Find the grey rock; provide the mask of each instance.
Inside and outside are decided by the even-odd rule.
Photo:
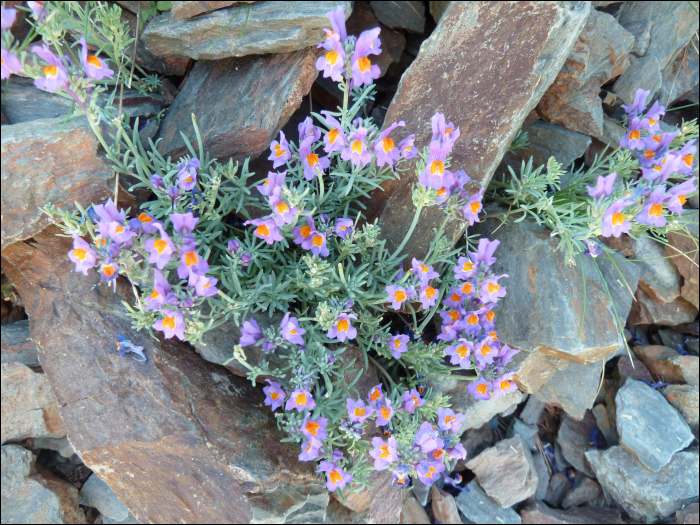
[[[514,418],[509,425],[507,432],[507,437],[510,438],[516,435],[520,436],[527,444],[530,450],[533,452],[539,450],[535,444],[534,438],[538,433],[538,426],[525,424],[517,418]]]
[[[477,456],[485,449],[490,447],[493,443],[493,434],[490,423],[489,421],[476,429],[472,429],[465,432],[462,437],[460,442],[464,447],[467,453],[467,458],[465,461]],[[462,459],[458,463],[458,470],[464,470],[459,468],[460,463],[462,463]]]
[[[292,3],[258,2],[250,4],[250,12],[235,14],[240,8],[236,6],[211,12],[190,20],[175,19],[170,11],[154,18],[145,29],[142,39],[148,50],[156,56],[187,57],[197,60],[218,60],[223,58],[276,53],[287,53],[316,45],[324,39],[323,28],[330,27],[326,13],[342,6],[348,18],[352,10],[351,3],[346,1],[293,2]]]
[[[222,161],[231,158],[238,160],[256,156],[269,147],[270,143],[301,103],[302,98],[309,90],[318,73],[315,67],[316,57],[313,48],[286,54],[258,56],[211,61],[198,61],[192,70],[162,123],[158,138],[162,140],[157,147],[164,156],[171,156],[176,159],[188,151],[180,133],[184,133],[196,149],[197,142],[192,122],[192,114],[196,115],[204,146],[210,155]],[[237,97],[230,97],[231,92],[239,93]]]
[[[629,379],[618,392],[615,401],[617,410],[616,424],[620,437],[620,444],[634,456],[647,469],[657,472],[671,461],[675,453],[683,449],[693,442],[694,437],[688,425],[676,409],[672,407],[658,391],[642,382]]]
[[[653,101],[656,95],[661,88],[663,83],[660,64],[656,56],[652,55],[647,55],[642,58],[630,57],[630,67],[617,79],[612,88],[613,91],[627,106],[633,102],[635,94],[638,89],[644,89],[650,91],[648,100]]]
[[[75,455],[75,452],[67,437],[63,437],[61,438],[34,438],[32,441],[33,449],[45,449],[57,451],[63,458],[70,458]]]
[[[533,459],[538,478],[538,482],[537,489],[535,493],[535,499],[539,501],[544,499],[547,495],[550,479],[550,473],[544,456],[541,453],[537,452],[533,454]]]
[[[682,416],[695,436],[698,437],[700,420],[699,411],[699,399],[697,386],[685,385],[671,385],[659,390],[666,399]]]
[[[596,420],[596,425],[603,435],[608,446],[615,446],[619,444],[619,436],[613,421],[610,420],[606,406],[602,404],[597,404],[591,411]]]
[[[29,320],[21,320],[14,323],[0,327],[1,355],[1,364],[9,362],[18,362],[31,367],[39,366],[37,346],[31,340],[29,336]]]
[[[552,378],[557,371],[562,370],[570,364],[570,361],[550,356],[544,355],[538,352],[532,352],[524,350],[514,356],[513,360],[508,366],[517,373],[513,378],[520,390],[526,393],[535,393],[548,381]]]
[[[683,348],[686,338],[687,338],[685,334],[668,329],[660,329],[657,333],[661,340],[660,344],[669,348],[678,350]]]
[[[462,426],[461,433],[469,429],[478,428],[492,419],[495,415],[507,413],[509,410],[514,409],[523,401],[523,394],[518,390],[505,396],[488,400],[479,400],[475,399],[465,391],[451,394],[451,399],[452,409],[465,414],[465,419]]]
[[[655,473],[646,469],[629,453],[620,445],[604,451],[593,449],[586,452],[586,457],[591,465],[608,500],[621,508],[634,520],[646,523],[651,523],[669,516],[686,505],[698,500],[699,473],[698,449],[683,451],[674,455],[670,463]]]
[[[417,478],[412,480],[413,492],[418,502],[424,507],[427,505],[429,492],[431,487],[425,484]]]
[[[562,507],[566,510],[583,504],[595,499],[602,495],[602,489],[598,483],[592,479],[583,477],[578,479],[575,487],[568,491],[562,502]]]
[[[556,373],[549,382],[544,385],[535,395],[541,401],[546,404],[552,404],[561,408],[574,419],[583,419],[587,410],[593,407],[600,384],[604,368],[604,362],[600,361],[586,365],[572,363],[564,370]]]
[[[579,421],[573,419],[566,414],[563,415],[557,438],[557,442],[560,446],[564,457],[573,467],[589,476],[593,476],[592,470],[585,464],[584,453],[591,439],[591,434],[593,430],[597,430],[596,420],[591,411],[587,410],[583,419]]]
[[[511,508],[503,508],[490,497],[484,491],[475,478],[466,486],[470,491],[460,492],[456,499],[457,506],[466,519],[466,523],[493,523],[516,524],[521,523],[521,517]]]
[[[129,517],[129,511],[119,500],[107,483],[98,477],[98,475],[93,473],[85,482],[80,490],[80,495],[85,498],[90,506],[98,509],[102,515],[116,521],[123,521]]]
[[[598,524],[605,525],[626,523],[618,510],[606,507],[583,506],[565,511],[551,508],[540,502],[535,502],[535,504],[522,509],[520,512],[523,522],[527,524],[541,524],[545,523],[558,524],[578,524],[585,525]]]
[[[570,483],[568,478],[563,472],[556,472],[551,477],[544,501],[553,507],[560,507],[562,502],[570,487]]]
[[[644,56],[648,47],[651,35],[653,7],[640,1],[634,2],[627,2],[618,20],[621,26],[623,27],[633,35],[635,40],[631,53],[639,57]]]
[[[140,525],[140,523],[130,512],[126,519],[118,521],[113,519],[103,515],[103,522],[102,520],[103,525]]]
[[[171,11],[174,19],[183,19],[195,17],[201,14],[228,7],[235,3],[240,3],[235,1],[173,1]],[[239,2],[242,3],[253,3],[251,2]]]
[[[530,395],[520,415],[520,419],[526,424],[531,425],[537,425],[542,419],[546,406],[547,405],[536,396]]]
[[[636,260],[634,264],[640,268],[639,286],[652,300],[663,303],[669,303],[681,296],[681,276],[675,264],[666,257],[664,246],[659,242],[647,236],[641,236],[632,242]]]
[[[667,107],[675,102],[684,98],[698,85],[699,79],[700,63],[696,48],[692,43],[687,45],[684,49],[666,68],[662,70],[662,85],[658,95],[661,104]]]
[[[519,435],[499,442],[495,446],[486,450],[466,463],[467,468],[474,472],[482,488],[492,498],[504,509],[522,501],[535,494],[538,483],[537,474],[532,456],[524,440]]]
[[[435,22],[439,24],[439,22],[450,3],[450,1],[436,0],[431,0],[429,3],[429,10]]]
[[[568,168],[574,161],[582,156],[591,143],[591,138],[575,131],[571,131],[560,126],[542,121],[537,121],[522,130],[528,133],[529,144],[527,148],[505,153],[499,171],[506,172],[509,165],[519,175],[522,161],[528,162],[531,156],[533,169],[546,164],[549,157],[554,156],[564,169]]]
[[[425,28],[425,3],[418,1],[386,2],[387,1],[372,1],[371,5],[379,21],[385,25],[393,29],[405,29],[409,32],[414,33],[423,33]]]
[[[437,111],[461,128],[461,135],[452,152],[452,166],[468,168],[471,181],[467,190],[474,192],[487,186],[508,147],[529,114],[558,73],[585,22],[590,9],[590,3],[547,2],[540,3],[452,2],[444,13],[436,29],[422,45],[416,59],[402,77],[386,116],[386,123],[403,120],[407,126],[396,131],[396,141],[414,133],[416,148],[427,146],[432,135],[426,124]],[[381,216],[380,225],[389,250],[397,248],[407,233],[415,210],[411,196],[412,177],[404,177],[399,181],[383,184],[383,191],[374,192],[366,214],[369,222]],[[422,258],[428,250],[433,231],[443,220],[445,214],[434,206],[424,210],[406,249],[408,257]],[[463,224],[452,222],[446,226],[446,237],[455,243],[463,231]],[[523,39],[528,45],[512,46]],[[433,79],[426,88],[425,78]]]

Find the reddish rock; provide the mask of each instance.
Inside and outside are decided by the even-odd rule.
[[[655,382],[649,371],[643,363],[633,355],[631,356],[626,355],[619,357],[614,374],[619,385],[622,386],[626,378],[630,378],[636,380],[640,380],[652,383]]]
[[[551,508],[540,502],[536,502],[535,504],[524,509],[520,513],[523,524],[622,524],[626,523],[622,518],[620,512],[614,509],[606,507],[599,507],[585,506],[564,511]]]
[[[574,419],[583,419],[587,410],[593,407],[601,383],[601,379],[604,369],[604,361],[583,365],[576,363],[571,363],[565,370],[557,372],[535,395],[544,403],[553,405],[562,409]]]
[[[315,67],[316,55],[312,48],[286,54],[255,56],[214,61],[199,61],[192,70],[161,125],[159,151],[176,159],[188,152],[179,132],[184,133],[197,150],[197,143],[192,123],[192,114],[195,114],[205,148],[211,156],[223,161],[228,159],[241,160],[247,157],[255,157],[266,149],[292,114],[300,105],[303,97],[310,89],[318,73]]]
[[[445,524],[460,524],[462,523],[457,505],[453,496],[437,488],[437,486],[433,485],[430,491],[430,496],[432,500],[432,510],[435,521]]]
[[[520,390],[526,393],[535,393],[559,371],[564,369],[568,366],[570,362],[556,357],[547,356],[537,352],[532,353],[523,351],[516,355],[510,368],[516,371],[516,375],[513,378]]]
[[[428,146],[431,135],[430,118],[439,111],[462,130],[452,154],[452,169],[464,168],[472,179],[469,188],[473,193],[487,186],[502,157],[524,121],[558,73],[582,27],[590,9],[589,3],[571,4],[560,2],[534,3],[452,2],[442,16],[436,29],[422,45],[418,56],[403,76],[385,119],[386,124],[404,119],[407,127],[399,129],[395,141],[415,132],[417,148]],[[386,182],[382,191],[374,191],[367,215],[369,222],[381,215],[381,225],[390,251],[400,244],[409,228],[415,210],[410,191],[415,179],[410,168],[400,181]],[[443,221],[444,213],[435,206],[424,210],[406,251],[412,256],[421,257],[426,253],[436,227]],[[458,224],[449,224],[446,231],[448,239],[455,241],[463,232]]]
[[[676,512],[675,521],[673,522],[680,525],[689,524],[693,524],[698,525],[700,516],[699,509],[699,503],[693,503],[682,509]]]
[[[686,232],[668,232],[667,237],[668,244],[665,247],[666,255],[673,256],[670,260],[673,262],[684,279],[683,286],[681,290],[681,296],[686,300],[693,304],[696,308],[700,308],[700,295],[698,292],[698,284],[700,283],[699,270],[700,259],[698,247],[698,226],[690,224]]]
[[[197,1],[173,1],[171,11],[174,19],[182,19],[191,18],[198,15],[231,6],[235,3],[253,3],[251,2],[223,1],[211,1],[199,0]]]
[[[667,347],[651,345],[652,346],[637,346],[633,348],[635,354],[645,365],[655,379],[666,383],[677,384],[682,384],[686,383],[692,386],[698,387],[698,367],[699,357],[690,355],[681,355],[673,349]]]
[[[413,495],[407,492],[402,505],[400,523],[405,524],[423,524],[430,525],[431,522],[424,508],[416,499]]]
[[[694,321],[698,313],[698,309],[684,298],[680,297],[673,301],[668,303],[662,303],[655,301],[646,294],[640,287],[636,292],[634,301],[628,318],[628,322],[633,325],[644,324],[656,324],[668,326],[675,326]]]
[[[562,507],[566,510],[583,504],[593,500],[599,497],[603,494],[600,485],[595,481],[592,478],[579,478],[579,479],[575,487],[570,490],[566,495],[562,503]]]
[[[2,364],[10,362],[18,362],[28,366],[39,366],[37,347],[29,337],[29,320],[21,320],[8,325],[3,325],[0,330],[1,334],[1,360]],[[1,304],[7,304],[4,300]]]
[[[558,507],[560,506],[570,487],[570,483],[568,477],[562,472],[555,472],[551,478],[549,484],[544,500],[546,502],[553,507]]]
[[[98,156],[99,143],[83,116],[64,125],[64,119],[44,119],[3,127],[1,147],[2,185],[1,201],[2,211],[1,246],[3,250],[10,243],[26,239],[42,231],[49,223],[48,217],[38,209],[50,203],[57,207],[73,211],[75,200],[84,206],[105,200],[113,191],[113,173],[106,159]]]
[[[681,415],[688,425],[695,436],[698,437],[700,420],[699,411],[699,402],[698,389],[689,385],[671,385],[660,390],[661,393],[666,399]]]

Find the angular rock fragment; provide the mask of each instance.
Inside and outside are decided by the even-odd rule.
[[[215,61],[199,61],[192,70],[162,123],[158,148],[163,155],[176,159],[188,152],[179,132],[184,133],[197,150],[197,142],[192,123],[192,114],[196,115],[204,146],[211,156],[223,161],[231,158],[238,160],[257,155],[267,148],[282,127],[301,103],[302,98],[309,90],[318,73],[315,67],[316,56],[313,48],[286,54],[238,58]],[[239,96],[230,96],[233,91]]]
[[[678,55],[666,68],[662,70],[662,85],[658,95],[661,104],[668,106],[679,100],[683,99],[692,89],[698,85],[699,79],[700,65],[697,48],[691,43],[686,46]]]
[[[517,418],[513,418],[507,430],[507,437],[510,438],[519,435],[525,441],[532,452],[536,452],[538,448],[535,443],[535,436],[538,435],[538,429],[536,425],[527,425]]]
[[[700,360],[697,356],[687,355],[682,355],[670,348],[662,346],[650,345],[652,346],[638,346],[634,347],[635,354],[645,365],[651,373],[655,380],[672,384],[681,384],[685,383],[698,388],[698,364]]]
[[[538,478],[538,485],[534,496],[536,500],[544,500],[547,494],[550,478],[551,478],[548,466],[544,457],[541,453],[535,452],[533,455],[533,459]]]
[[[37,346],[31,340],[29,336],[29,320],[21,320],[8,325],[4,325],[0,328],[1,340],[1,363],[18,362],[31,367],[39,366]]]
[[[670,260],[674,263],[683,278],[683,284],[681,290],[681,296],[687,301],[697,308],[700,308],[700,281],[699,270],[700,258],[698,246],[699,232],[698,223],[698,214],[687,216],[693,223],[688,224],[685,232],[668,232],[667,237],[668,244],[665,247],[666,256],[672,256]]]
[[[493,434],[489,421],[478,428],[469,430],[465,432],[461,439],[461,443],[467,452],[467,460],[477,456],[485,449],[491,447],[493,443]],[[459,471],[466,468],[463,464],[462,460],[459,460],[455,469]],[[460,464],[462,465],[460,469]]]
[[[565,369],[570,363],[569,361],[550,356],[544,355],[538,352],[532,352],[522,351],[514,357],[513,361],[509,364],[510,368],[516,372],[514,379],[520,390],[526,393],[536,393],[540,388],[544,384],[548,381],[555,375],[557,371]]]
[[[522,501],[535,494],[537,487],[537,474],[532,456],[525,441],[519,436],[498,442],[494,447],[486,450],[476,457],[467,462],[466,466],[475,473],[479,483],[486,493],[504,509]]]
[[[699,510],[699,503],[694,503],[676,512],[675,521],[674,523],[679,524],[692,524],[699,523],[699,517],[700,519]]]
[[[520,419],[526,424],[531,425],[536,425],[541,422],[547,404],[544,403],[535,396],[529,396],[529,397],[520,415]]]
[[[401,523],[408,524],[423,524],[430,525],[431,522],[424,508],[413,495],[409,495],[404,498],[401,510]]]
[[[618,20],[619,24],[634,36],[634,44],[630,52],[638,57],[644,56],[648,47],[651,34],[653,8],[648,3],[640,1],[627,3]]]
[[[671,406],[662,395],[653,388],[641,382],[629,379],[618,392],[616,398],[616,407],[617,411],[616,424],[620,437],[620,444],[636,458],[645,468],[654,472],[658,472],[671,461],[675,453],[683,449],[693,442],[694,437],[688,425],[676,409]]]
[[[523,524],[541,524],[545,523],[562,524],[602,524],[606,525],[611,524],[622,524],[626,523],[622,518],[621,513],[613,508],[585,506],[565,511],[551,508],[540,502],[536,502],[535,504],[520,511]]]
[[[614,374],[615,379],[620,386],[623,385],[627,378],[651,383],[655,382],[646,366],[638,359],[634,356],[624,355],[618,360]]]
[[[438,23],[451,1],[435,0],[430,0],[429,5],[430,14],[431,14],[435,22]]]
[[[585,478],[579,478],[576,486],[567,493],[562,502],[562,507],[566,510],[584,504],[602,495],[602,490],[599,484],[595,481],[593,479],[584,477]]]
[[[589,466],[585,465],[584,454],[592,439],[592,433],[598,430],[595,417],[591,412],[587,410],[583,419],[577,421],[565,414],[563,416],[557,437],[557,441],[561,448],[562,453],[565,459],[575,468],[580,472],[592,477],[593,473]]]
[[[551,404],[562,409],[574,419],[583,419],[587,410],[593,407],[601,383],[601,379],[604,369],[604,362],[600,361],[586,365],[571,363],[567,369],[556,373],[535,395],[541,401],[546,404]]]
[[[597,404],[591,411],[596,420],[596,425],[603,435],[608,446],[615,446],[619,444],[619,436],[616,428],[614,424],[614,420],[611,422],[605,405],[601,404]]]
[[[537,109],[542,118],[552,123],[560,125],[570,130],[588,135],[600,136],[603,132],[603,108],[599,94],[601,85],[624,72],[629,66],[628,54],[634,43],[634,37],[614,20],[611,15],[592,9],[586,23],[562,69],[539,103]]]
[[[551,477],[544,501],[553,507],[558,507],[560,506],[570,487],[570,483],[568,477],[562,472],[556,472]],[[559,468],[564,468],[558,463],[557,461]]]
[[[572,4],[561,2],[536,3],[452,2],[448,7],[432,35],[423,43],[419,55],[403,76],[386,117],[386,124],[404,119],[406,126],[395,132],[398,141],[415,132],[415,145],[421,149],[428,145],[431,135],[430,118],[439,111],[462,130],[452,154],[452,167],[466,169],[472,179],[470,190],[474,192],[487,186],[503,155],[525,119],[556,76],[584,24],[590,8],[588,3]],[[411,186],[416,180],[412,175],[385,184],[382,191],[375,191],[366,214],[370,221],[381,215],[381,225],[390,250],[398,247],[407,232],[415,210],[411,197]],[[433,230],[443,221],[444,213],[435,207],[425,209],[408,245],[409,256],[424,257],[433,236]],[[451,223],[446,229],[448,238],[456,240],[461,234],[461,226]]]
[[[3,127],[1,144],[2,186],[1,200],[2,212],[1,247],[31,237],[45,228],[49,223],[48,217],[38,209],[50,203],[57,207],[73,211],[75,200],[85,207],[94,202],[102,202],[113,193],[113,172],[105,159],[97,155],[100,146],[85,117],[80,117],[64,125],[64,119],[41,119]]]
[[[670,404],[679,412],[686,422],[697,439],[698,436],[700,420],[699,411],[699,400],[698,389],[689,385],[671,385],[660,390],[661,393]]]
[[[59,407],[46,375],[34,372],[23,364],[14,362],[2,364],[2,424],[1,428],[2,434],[1,442],[18,441],[29,438],[53,437],[58,438],[66,436],[66,429],[59,414]]]
[[[456,499],[457,506],[461,512],[470,523],[492,523],[515,524],[521,523],[521,517],[511,508],[502,508],[499,504],[486,494],[475,478],[467,485],[468,491],[460,492]]]
[[[655,324],[667,326],[677,326],[681,324],[692,322],[696,317],[698,313],[698,309],[684,298],[680,297],[669,303],[662,303],[655,301],[639,288],[635,294],[635,300],[628,319],[629,324],[636,325],[641,324],[646,325],[651,324]]]
[[[95,474],[92,474],[83,485],[80,491],[80,495],[86,499],[90,506],[98,509],[102,515],[107,517],[116,521],[121,521],[127,519],[129,515],[129,511],[119,500],[109,486]]]
[[[632,103],[637,89],[642,89],[650,91],[648,100],[653,101],[656,94],[662,86],[663,82],[660,63],[656,56],[652,55],[647,55],[642,58],[630,57],[630,67],[616,81],[612,88],[615,94],[622,99],[623,102],[628,105]]]
[[[698,449],[683,451],[674,455],[670,463],[655,473],[645,469],[637,460],[620,445],[604,451],[593,449],[586,452],[586,456],[608,500],[621,508],[634,520],[644,523],[651,523],[671,515],[677,510],[698,499],[699,474]]]
[[[235,6],[207,13],[190,20],[175,19],[173,13],[167,12],[156,17],[148,24],[141,38],[148,50],[156,56],[187,57],[197,60],[218,60],[224,58],[252,55],[287,53],[316,45],[324,39],[323,28],[330,27],[326,14],[342,5],[347,19],[352,9],[350,1],[302,1],[293,3],[255,2],[250,4],[250,11],[239,12],[239,7]]]
[[[431,488],[430,494],[432,501],[432,509],[435,520],[445,524],[461,524],[462,522],[459,515],[459,511],[454,496],[442,491],[435,486]]]
[[[199,0],[197,1],[173,1],[172,4],[171,12],[174,19],[187,19],[201,14],[228,7],[235,3],[253,3],[251,2],[223,1],[207,1]]]
[[[671,260],[666,257],[664,245],[647,236],[643,236],[631,242],[635,253],[635,263],[640,269],[639,287],[654,301],[664,303],[670,303],[681,296],[681,278],[677,268]]]
[[[405,29],[412,33],[423,33],[425,26],[425,3],[417,1],[387,2],[383,1],[372,1],[371,6],[380,22],[393,29]]]
[[[474,428],[478,428],[492,419],[495,415],[504,413],[514,408],[523,401],[523,394],[519,390],[498,398],[493,398],[489,400],[478,400],[462,389],[464,391],[450,393],[452,410],[461,412],[466,416],[462,426],[461,432]]]

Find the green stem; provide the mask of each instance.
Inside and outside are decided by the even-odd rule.
[[[390,383],[392,387],[392,389],[396,388],[396,386],[392,379],[385,369],[371,356],[368,355],[369,360],[380,370]]]
[[[417,207],[414,215],[413,220],[408,231],[400,245],[392,255],[391,258],[396,258],[403,249],[407,243],[411,236],[416,226],[419,219],[420,214],[423,208],[422,204]]]

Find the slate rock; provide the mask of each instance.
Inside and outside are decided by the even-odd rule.
[[[541,401],[546,404],[551,404],[562,409],[573,418],[579,420],[583,419],[587,410],[592,408],[595,402],[604,369],[604,362],[600,361],[586,365],[572,363],[564,370],[556,373],[535,395]]]
[[[551,356],[544,355],[538,352],[520,351],[509,365],[510,369],[514,370],[516,374],[513,378],[520,390],[526,393],[535,393],[560,370],[564,370],[570,363],[570,361]]]
[[[0,453],[2,465],[2,523],[86,523],[85,513],[78,506],[78,492],[76,488],[61,480],[43,468],[40,474],[35,466],[35,456],[29,451],[17,445],[4,445]]]
[[[527,524],[610,524],[622,524],[626,523],[622,518],[621,513],[613,508],[584,506],[566,511],[551,508],[541,502],[537,502],[533,505],[527,507],[520,511],[522,519],[522,523]]]
[[[532,425],[536,425],[542,421],[546,406],[547,405],[535,396],[529,396],[521,413],[520,414],[520,418],[525,424]]]
[[[603,132],[603,107],[599,94],[601,86],[609,80],[623,73],[629,66],[628,55],[634,43],[634,37],[618,23],[611,15],[596,10],[592,10],[583,29],[560,72],[539,103],[537,109],[540,116],[549,122],[563,126],[569,130],[589,135],[600,136]]]
[[[676,409],[672,407],[660,393],[653,388],[639,381],[628,380],[618,392],[616,398],[616,407],[617,411],[616,424],[620,437],[620,444],[628,451],[647,469],[657,472],[671,461],[675,453],[693,443],[694,437],[688,425]]]
[[[427,513],[423,507],[412,494],[409,494],[404,497],[401,510],[401,523],[406,524],[423,524],[430,525],[431,523]]]
[[[29,321],[25,319],[8,325],[4,325],[0,328],[1,346],[1,363],[18,362],[31,367],[35,367],[39,365],[38,358],[38,352],[36,346],[31,340],[29,336]]]
[[[663,382],[673,384],[688,384],[698,388],[698,365],[700,358],[690,355],[682,355],[670,348],[662,346],[651,345],[649,346],[635,346],[634,349],[635,354],[645,365],[649,370],[654,378]]]
[[[184,132],[195,148],[197,142],[192,123],[192,114],[196,115],[204,146],[211,156],[223,161],[231,158],[238,160],[256,156],[266,149],[295,110],[300,106],[302,98],[309,90],[318,73],[315,67],[315,51],[311,48],[286,54],[258,56],[211,61],[198,61],[192,70],[162,123],[159,138],[163,141],[157,146],[162,154],[177,159],[188,151],[179,132]],[[239,93],[234,97],[230,96],[231,92]]]
[[[416,478],[412,480],[413,492],[419,504],[425,507],[428,502],[428,497],[430,492],[431,486],[429,486],[420,481],[420,480]]]
[[[661,66],[656,56],[649,54],[642,58],[630,57],[630,67],[617,79],[612,88],[613,92],[627,105],[632,103],[637,89],[644,89],[650,91],[648,100],[653,101],[656,94],[661,88],[663,81],[661,71]]]
[[[625,380],[628,378],[641,381],[645,381],[651,383],[655,382],[646,366],[638,359],[634,356],[624,355],[619,358],[614,373],[614,377],[620,386],[624,384]]]
[[[555,472],[551,477],[544,501],[553,507],[560,507],[563,500],[570,488],[570,482],[567,476],[562,472]]]
[[[623,9],[618,20],[621,26],[631,33],[635,39],[634,44],[630,52],[637,57],[641,57],[645,55],[650,40],[652,23],[652,14],[653,10],[643,6],[644,2],[628,2],[625,7],[634,5],[634,7],[629,9]]]
[[[427,146],[431,137],[430,118],[439,111],[462,130],[452,152],[452,167],[467,169],[472,180],[468,189],[473,192],[487,186],[501,159],[526,118],[556,76],[584,24],[590,8],[589,3],[548,2],[544,3],[451,2],[431,36],[422,45],[419,55],[404,74],[387,113],[385,123],[403,120],[407,127],[395,130],[396,141],[414,133],[416,148]],[[415,210],[411,196],[412,177],[402,177],[400,181],[390,181],[374,192],[366,214],[369,221],[381,216],[380,225],[389,250],[397,248],[408,231]],[[427,207],[423,212],[406,250],[408,257],[422,258],[427,251],[435,228],[443,221],[444,213],[436,207]],[[449,223],[445,229],[447,238],[456,241],[463,232],[461,224]]]
[[[671,385],[659,390],[665,398],[681,415],[697,439],[700,420],[699,413],[699,400],[698,389],[689,385]]]
[[[129,515],[126,519],[119,521],[114,520],[105,516],[102,517],[102,525],[139,525],[140,523],[130,512]]]
[[[444,524],[461,524],[462,522],[459,515],[459,511],[454,496],[442,491],[433,485],[431,489],[430,494],[432,501],[431,507],[433,512],[434,519]]]
[[[492,446],[494,437],[491,427],[490,422],[486,422],[479,428],[467,430],[462,436],[460,441],[467,453],[467,458],[463,461],[467,461],[470,459],[479,455],[484,450]],[[460,459],[457,464],[456,470],[460,471],[465,469],[464,462]]]
[[[594,472],[585,464],[584,455],[585,450],[589,447],[593,431],[598,431],[595,417],[591,411],[587,410],[583,419],[579,421],[572,418],[565,414],[563,414],[557,437],[557,443],[560,445],[563,456],[576,470],[592,477]]]
[[[602,489],[597,482],[590,478],[582,477],[584,478],[578,478],[576,486],[574,487],[567,493],[562,502],[562,507],[566,510],[583,504],[593,500],[602,495]]]
[[[339,6],[343,7],[347,18],[352,10],[351,3],[346,1],[304,1],[291,3],[257,2],[250,4],[250,11],[236,13],[240,7],[235,6],[200,15],[194,19],[175,19],[173,13],[167,12],[155,17],[147,26],[141,37],[148,50],[156,56],[187,57],[197,60],[219,60],[224,58],[241,56],[286,53],[317,45],[326,37],[322,29],[330,26],[326,13],[333,11]]]
[[[619,444],[619,436],[613,420],[611,421],[605,405],[601,404],[597,404],[591,411],[595,418],[597,427],[603,435],[608,446],[615,446]]]
[[[512,508],[503,508],[489,496],[485,492],[479,484],[477,480],[473,479],[467,486],[469,491],[460,492],[456,499],[457,506],[466,519],[468,523],[493,523],[516,524],[522,523],[520,517]]]
[[[127,519],[129,515],[129,511],[119,500],[107,483],[98,477],[98,475],[93,473],[83,485],[80,491],[80,495],[86,499],[90,506],[96,508],[104,516],[117,521],[121,521]]]
[[[85,465],[98,474],[140,522],[292,521],[296,515],[302,522],[323,521],[329,496],[322,479],[315,474],[313,465],[298,462],[298,447],[280,442],[282,436],[260,390],[216,364],[206,362],[188,346],[168,340],[155,344],[146,334],[134,331],[121,301],[133,302],[130,284],[119,279],[116,294],[108,286],[98,286],[99,276],[76,274],[66,255],[72,240],[55,236],[58,230],[52,227],[34,237],[33,243],[16,243],[3,250],[3,269],[24,299],[31,322],[32,337],[40,349],[40,361],[54,391],[72,443]],[[120,357],[115,346],[115,331],[144,347],[149,362],[142,364]]]
[[[66,436],[60,438],[34,438],[27,441],[31,444],[30,448],[35,449],[46,449],[56,451],[64,458],[70,459],[76,454]]]
[[[674,455],[670,463],[655,473],[647,470],[629,453],[621,445],[604,451],[594,449],[587,451],[586,456],[594,471],[607,499],[624,510],[633,520],[650,523],[672,515],[675,511],[697,500],[700,480],[698,473],[698,449],[683,451]]]
[[[642,324],[643,325],[654,324],[668,326],[676,326],[691,322],[695,319],[698,313],[698,309],[695,305],[680,297],[669,303],[662,303],[655,301],[639,288],[635,294],[635,302],[634,302],[628,318],[628,323],[634,325]]]
[[[2,365],[2,402],[1,406],[2,414],[2,444],[13,441],[18,441],[29,438],[54,437],[59,438],[66,435],[66,429],[59,415],[59,407],[48,380],[44,374],[34,372],[22,363],[11,362]]]
[[[538,480],[533,459],[526,443],[519,435],[499,442],[495,446],[486,450],[466,463],[467,468],[473,471],[485,492],[504,509],[522,501],[535,494]]]
[[[684,98],[694,87],[698,85],[698,79],[700,68],[698,53],[694,46],[691,42],[684,49],[667,67],[662,70],[662,84],[661,89],[657,95],[662,104],[669,106],[675,102]]]
[[[534,496],[536,500],[544,500],[548,491],[550,479],[551,478],[549,469],[546,461],[543,455],[536,451],[533,455],[533,459],[538,478],[538,482],[537,489]]]
[[[696,213],[695,215],[689,215],[687,218],[695,222],[688,225],[685,232],[668,232],[667,237],[668,245],[665,245],[665,249],[666,255],[671,257],[670,261],[676,266],[683,277],[683,285],[681,289],[681,296],[692,304],[697,308],[700,308],[700,294],[698,294],[698,287],[700,283],[699,270],[700,259],[698,245],[698,217]]]
[[[641,236],[637,239],[632,241],[633,248],[635,252],[635,263],[640,269],[639,287],[654,301],[664,303],[669,303],[681,296],[681,277],[676,265],[666,256],[663,244],[647,236]]]
[[[64,125],[64,119],[42,119],[3,127],[1,143],[2,191],[0,199],[2,211],[1,244],[2,250],[9,244],[31,237],[45,228],[49,223],[49,218],[38,209],[49,204],[71,211],[76,201],[85,207],[94,202],[102,202],[113,193],[114,177],[111,167],[104,158],[98,156],[99,143],[83,116]]]
[[[493,398],[489,400],[476,400],[464,390],[461,392],[451,393],[451,406],[453,410],[461,412],[465,415],[465,419],[462,425],[461,432],[471,429],[480,427],[491,420],[496,414],[503,414],[516,408],[523,400],[523,394],[518,390],[499,398]]]
[[[429,5],[429,10],[431,15],[436,23],[439,23],[440,19],[451,2],[450,1],[436,0],[430,0]]]
[[[567,129],[557,124],[545,122],[540,120],[524,128],[523,131],[528,133],[528,147],[511,152],[507,152],[504,156],[498,172],[508,173],[507,166],[511,167],[516,174],[520,174],[521,165],[524,160],[526,164],[531,157],[533,169],[546,164],[549,157],[553,156],[561,164],[563,169],[567,169],[575,160],[583,156],[591,143],[591,138],[581,133]],[[602,127],[602,107],[601,109],[601,129]]]
[[[423,33],[425,28],[425,3],[418,1],[386,2],[384,1],[372,1],[371,4],[376,16],[380,22],[393,29],[405,29],[409,32],[414,33]]]
[[[172,4],[171,12],[174,19],[185,19],[194,17],[201,14],[228,7],[236,3],[253,3],[251,2],[223,1],[205,1],[200,0],[196,1],[173,1]]]
[[[675,520],[674,523],[679,524],[695,524],[699,523],[699,503],[694,503],[676,512]]]
[[[535,453],[538,449],[533,438],[538,434],[538,426],[525,424],[517,418],[513,418],[507,430],[507,438],[511,438],[518,434],[526,443],[531,451]]]

